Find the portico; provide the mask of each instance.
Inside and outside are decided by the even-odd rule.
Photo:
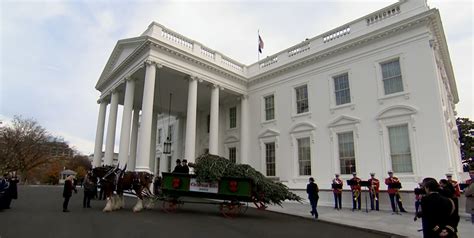
[[[191,162],[199,155],[203,153],[202,149],[196,151],[196,140],[202,140],[204,136],[207,141],[205,149],[214,154],[219,154],[219,132],[221,127],[219,117],[221,113],[220,105],[222,101],[231,100],[237,101],[241,98],[243,110],[248,110],[245,97],[246,81],[235,67],[242,67],[228,59],[227,70],[201,58],[205,55],[211,59],[224,57],[216,52],[211,55],[209,49],[201,49],[199,43],[192,41],[164,28],[156,23],[152,23],[147,30],[139,37],[119,41],[116,46],[96,86],[101,93],[98,103],[100,104],[95,146],[93,166],[100,166],[102,148],[105,140],[105,146],[104,165],[111,165],[115,144],[119,144],[119,163],[122,168],[127,164],[127,170],[154,172],[157,134],[156,134],[158,114],[167,114],[169,109],[172,116],[180,118],[182,128],[178,128],[185,136],[177,148],[184,151],[184,158]],[[196,130],[198,113],[203,111],[209,112],[209,135],[198,136]],[[122,115],[117,115],[119,104],[123,107]],[[122,118],[119,131],[116,124],[119,116]],[[170,92],[173,96],[171,108],[169,108],[170,98]],[[187,51],[183,51],[183,46],[192,45]],[[105,130],[106,112],[108,115],[106,135]],[[119,141],[115,142],[116,134],[119,135]],[[248,121],[241,117],[242,122]]]

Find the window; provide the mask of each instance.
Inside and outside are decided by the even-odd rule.
[[[388,132],[390,148],[390,153],[392,164],[392,170],[395,172],[413,172],[412,168],[411,153],[409,137],[408,130],[408,124],[403,124],[405,125],[400,125],[396,126],[388,127]]]
[[[350,93],[349,81],[347,72],[346,74],[339,75],[334,77],[334,85],[335,91],[336,105],[340,105],[344,104],[349,103],[351,102]]]
[[[235,163],[236,163],[236,147],[230,147],[229,150],[229,158],[230,162]]]
[[[276,175],[275,166],[275,143],[273,142],[271,143],[265,143],[265,149],[266,167],[266,175],[269,176],[274,176]]]
[[[310,139],[311,138],[308,137],[304,138],[297,139],[298,149],[298,157],[299,171],[299,175],[311,175],[311,158],[310,143]]]
[[[308,100],[307,85],[305,85],[295,88],[296,98],[297,115],[298,114],[308,112],[309,110]]]
[[[340,166],[340,170],[341,174],[351,174],[356,171],[355,157],[354,148],[354,142],[353,133],[352,131],[350,132],[340,133],[336,134],[338,135],[338,142]]]
[[[174,127],[173,125],[169,125],[168,128],[168,137],[171,142],[173,139]]]
[[[158,144],[161,144],[162,142],[162,131],[161,127],[158,131]]]
[[[229,116],[230,124],[230,128],[236,128],[237,120],[237,114],[236,107],[233,107],[229,109]]]
[[[397,59],[392,61],[384,63],[381,64],[382,73],[384,90],[385,91],[385,95],[391,94],[404,91],[403,90],[403,86],[401,72],[399,59]]]
[[[167,163],[168,161],[167,166],[167,170],[168,172],[172,172],[171,167],[172,169],[171,165],[172,167],[172,157],[170,156],[167,157]]]
[[[274,95],[270,95],[265,97],[264,96],[265,106],[265,119],[266,121],[273,120],[275,117],[274,99]]]

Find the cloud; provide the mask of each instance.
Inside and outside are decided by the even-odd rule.
[[[81,151],[87,154],[93,152],[98,110],[97,99],[99,94],[94,87],[117,41],[121,39],[139,36],[153,20],[247,65],[256,62],[257,30],[261,32],[265,42],[265,50],[261,58],[274,54],[306,39],[323,33],[395,2],[397,0],[377,1],[340,0],[336,1],[237,1],[233,0],[225,1],[149,1],[2,1],[0,28],[0,55],[0,113],[8,118],[17,114],[35,118],[40,124],[68,140]],[[460,116],[474,118],[473,109],[472,58],[472,1],[456,1],[430,0],[429,5],[440,9],[456,77],[460,99],[457,109]],[[116,137],[116,146],[119,142],[121,114],[119,110]]]

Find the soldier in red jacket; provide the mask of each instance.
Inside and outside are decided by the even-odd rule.
[[[454,196],[455,195],[458,199],[461,195],[461,192],[460,187],[458,182],[454,180],[452,180],[452,175],[451,173],[447,173],[446,176],[447,180],[452,184],[455,190]]]
[[[350,181],[352,182],[352,185],[350,185],[352,193],[353,201],[353,212],[356,208],[356,202],[357,204],[357,209],[360,210],[361,210],[361,188],[361,184],[360,186],[361,179],[357,177],[357,173],[355,172],[353,172],[353,177]]]
[[[395,198],[396,198],[399,210],[402,212],[406,212],[406,211],[403,207],[400,196],[399,191],[401,187],[401,184],[398,178],[393,176],[393,172],[392,171],[388,171],[388,173],[389,177],[385,179],[385,183],[388,187],[388,192],[390,199],[391,205],[393,212],[397,212],[397,209],[395,203]]]
[[[335,207],[334,208],[339,210],[342,209],[342,188],[343,182],[340,178],[339,180],[339,174],[335,174],[335,178],[332,181],[333,194],[334,194]]]
[[[378,211],[379,211],[379,190],[380,184],[379,180],[375,178],[375,173],[370,173],[371,178],[368,181],[370,185],[369,189],[371,205],[371,210],[374,210],[374,202],[375,204],[375,210]]]

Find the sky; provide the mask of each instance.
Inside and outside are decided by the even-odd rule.
[[[248,65],[257,61],[257,31],[259,30],[265,42],[264,51],[260,58],[274,54],[306,39],[311,38],[396,2],[396,0],[263,0],[203,1],[193,0],[183,1],[119,0],[109,1],[101,0],[69,1],[51,0],[0,0],[0,120],[6,125],[16,114],[26,118],[33,118],[54,135],[64,138],[72,147],[85,154],[93,153],[98,111],[97,100],[100,94],[94,87],[117,41],[121,39],[139,36],[154,21],[224,54],[237,61]],[[439,8],[455,74],[460,101],[456,106],[458,116],[474,119],[473,48],[473,0],[427,0],[430,8]],[[117,126],[117,139],[121,127]]]

